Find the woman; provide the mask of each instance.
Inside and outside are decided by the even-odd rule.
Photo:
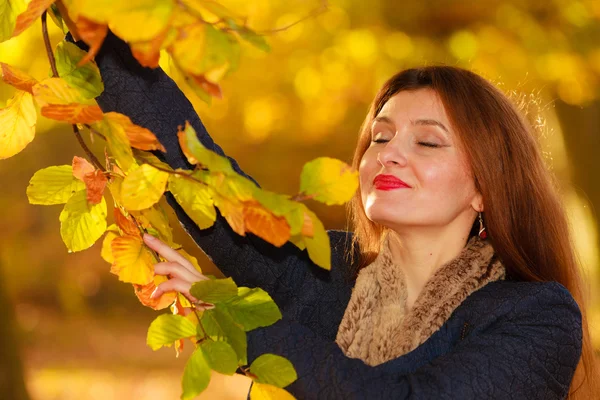
[[[597,397],[592,377],[595,372],[580,279],[564,212],[529,127],[504,95],[479,76],[454,67],[429,67],[401,72],[390,79],[377,94],[361,130],[353,164],[359,170],[360,187],[351,204],[354,233],[329,231],[333,253],[331,273],[316,267],[302,251],[290,244],[277,248],[252,235],[243,238],[235,234],[220,215],[213,227],[200,231],[169,193],[167,198],[187,232],[225,274],[234,278],[238,285],[259,286],[269,292],[282,311],[283,319],[271,326],[248,333],[248,360],[266,352],[281,354],[293,362],[299,379],[286,389],[299,398],[393,399],[451,399],[484,398],[563,399],[570,393],[585,399]],[[187,99],[163,70],[141,68],[123,42],[110,34],[96,59],[105,83],[105,92],[97,100],[103,110],[125,113],[136,123],[154,131],[168,153],[154,153],[174,168],[191,168],[178,147],[177,126],[189,121],[206,147],[223,154],[210,137]],[[172,278],[158,287],[156,296],[173,289],[189,295],[190,284],[204,278],[164,243],[145,235],[146,243],[170,262],[155,265],[155,272]],[[236,377],[210,381],[239,390],[243,399],[251,386],[247,378]],[[233,159],[232,166],[246,177]]]

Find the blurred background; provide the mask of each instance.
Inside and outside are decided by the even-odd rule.
[[[266,54],[244,43],[241,67],[222,83],[224,98],[207,106],[175,76],[216,141],[267,189],[289,194],[297,194],[302,164],[318,156],[331,156],[350,162],[360,125],[378,88],[394,73],[407,67],[441,63],[469,68],[494,82],[521,104],[540,131],[539,142],[567,206],[583,272],[590,285],[592,340],[600,351],[600,324],[598,211],[600,202],[600,2],[596,0],[427,0],[330,0],[328,10],[268,38],[273,50]],[[70,164],[74,155],[85,156],[68,126],[39,117],[36,139],[21,153],[0,163],[0,399],[164,399],[180,397],[180,378],[191,346],[178,359],[171,348],[154,352],[145,345],[146,329],[158,313],[140,305],[130,284],[120,283],[100,256],[101,240],[89,250],[69,255],[58,233],[60,206],[29,206],[25,191],[33,172],[48,166]],[[220,2],[248,19],[249,25],[258,31],[280,28],[300,19],[323,4],[318,0],[229,0]],[[0,60],[21,68],[40,80],[49,74],[39,22],[19,37],[0,44]],[[345,207],[326,207],[311,203],[328,229],[345,229]],[[205,272],[218,274],[180,227],[166,203],[177,241],[200,260]],[[64,35],[50,22],[52,44],[56,45]],[[12,89],[0,84],[0,104],[12,96]],[[98,141],[90,146],[102,156],[103,144]],[[160,62],[168,72],[170,64],[166,58]]]

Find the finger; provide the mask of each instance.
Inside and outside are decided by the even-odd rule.
[[[161,262],[154,265],[154,270],[156,274],[161,275],[166,275],[170,276],[174,278],[179,278],[193,283],[201,280],[208,279],[196,271],[192,272],[180,264],[175,262]]]
[[[195,297],[191,295],[189,291],[191,287],[191,283],[178,278],[174,278],[162,283],[158,285],[154,292],[152,293],[151,298],[157,298],[166,292],[170,292],[174,291],[179,292],[185,295],[188,299],[194,303],[198,301]]]
[[[160,255],[168,261],[173,262],[177,262],[187,267],[189,267],[195,270],[195,268],[190,264],[188,260],[175,250],[165,243],[159,239],[149,234],[145,233],[143,239],[147,246],[156,251]]]

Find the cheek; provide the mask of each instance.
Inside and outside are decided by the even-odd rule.
[[[468,197],[473,192],[474,186],[473,180],[465,167],[459,163],[454,161],[432,165],[429,165],[417,170],[420,175],[419,180],[423,186],[427,186],[438,198],[445,199],[460,197]]]

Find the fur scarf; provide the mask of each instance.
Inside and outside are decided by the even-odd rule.
[[[383,242],[382,249],[374,261],[359,272],[350,300],[338,329],[336,342],[347,357],[360,359],[368,365],[375,366],[403,355],[413,350],[425,341],[445,323],[456,308],[473,292],[493,281],[506,279],[505,268],[497,257],[494,257],[494,250],[489,242],[473,236],[458,256],[441,266],[426,283],[411,309],[407,309],[407,296],[404,275],[400,267],[393,264],[387,236]]]

